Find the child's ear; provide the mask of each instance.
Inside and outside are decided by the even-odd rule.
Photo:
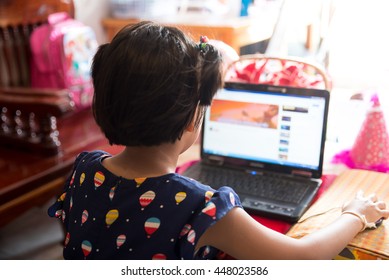
[[[196,122],[197,112],[192,119],[189,125],[187,126],[186,131],[191,132],[193,132],[195,130],[195,126]]]
[[[195,113],[189,125],[187,126],[186,131],[191,132],[195,131],[196,127],[196,123],[198,116],[198,115],[200,112],[200,108],[201,107],[197,106]]]

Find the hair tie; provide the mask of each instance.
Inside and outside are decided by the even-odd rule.
[[[200,51],[200,52],[204,53],[208,51],[209,47],[208,43],[209,41],[208,37],[206,36],[200,36],[200,42],[198,46]]]

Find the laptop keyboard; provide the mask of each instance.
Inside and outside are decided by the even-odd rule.
[[[240,171],[214,167],[197,165],[198,168],[190,168],[185,172],[185,176],[195,178],[202,183],[210,186],[216,189],[222,186],[229,186],[235,190],[239,195],[244,194],[277,201],[291,203],[299,203],[309,188],[309,181],[303,181],[291,178],[286,179],[281,177],[269,175],[255,175]],[[208,172],[204,172],[205,169]]]

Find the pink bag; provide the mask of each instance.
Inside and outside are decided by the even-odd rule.
[[[31,58],[31,86],[39,88],[69,89],[77,111],[91,106],[93,95],[93,88],[90,70],[92,59],[97,49],[98,45],[93,29],[74,19],[64,12],[49,15],[47,24],[44,24],[36,28],[31,35],[30,40],[30,44],[32,53]]]

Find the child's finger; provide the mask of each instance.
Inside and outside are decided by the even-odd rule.
[[[382,210],[385,210],[386,208],[386,203],[383,201],[378,201],[377,203],[377,207]]]

